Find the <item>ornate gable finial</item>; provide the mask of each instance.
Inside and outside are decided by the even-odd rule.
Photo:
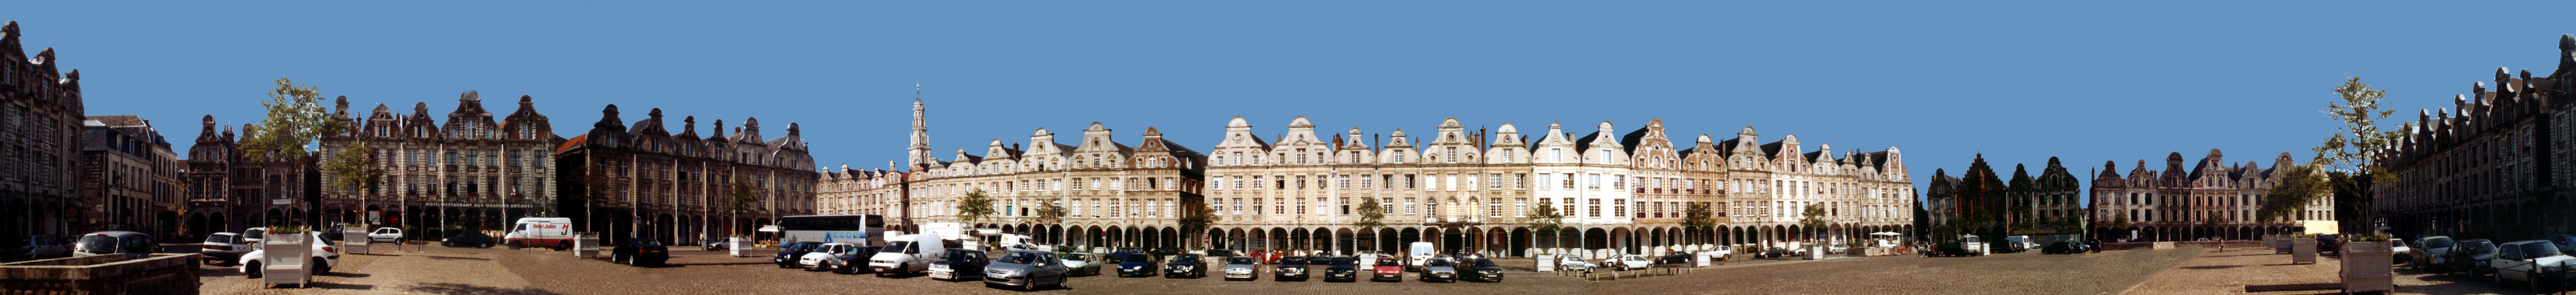
[[[786,129],[789,136],[798,136],[801,132],[799,124],[792,121]]]

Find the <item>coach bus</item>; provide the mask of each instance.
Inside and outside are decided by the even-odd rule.
[[[809,241],[820,242],[837,242],[868,246],[883,246],[884,219],[878,215],[852,214],[850,215],[809,215],[780,217],[779,222],[782,233],[779,243],[783,244]]]

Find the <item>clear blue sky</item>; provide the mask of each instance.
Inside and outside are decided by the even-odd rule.
[[[2303,159],[2332,124],[2317,112],[2346,75],[2387,90],[2404,120],[2421,108],[2444,107],[2498,67],[2553,71],[2558,37],[2576,29],[2555,23],[2567,2],[2455,4],[2218,2],[1957,4],[1953,3],[1621,3],[1353,2],[1276,5],[1192,2],[1098,4],[1061,2],[896,4],[784,3],[477,2],[453,5],[382,1],[247,5],[228,2],[118,3],[35,1],[8,4],[0,19],[20,22],[29,51],[55,47],[65,69],[81,69],[91,115],[133,114],[154,120],[181,151],[193,140],[201,114],[235,125],[256,119],[271,77],[290,77],[368,107],[428,102],[443,116],[461,91],[480,91],[496,112],[509,112],[508,98],[530,94],[566,138],[586,131],[604,104],[617,103],[633,121],[649,108],[737,125],[742,117],[760,117],[769,136],[783,135],[786,122],[801,123],[819,164],[876,167],[903,157],[914,83],[925,84],[935,145],[943,156],[960,147],[979,153],[990,138],[1016,143],[1040,126],[1070,137],[1089,122],[1101,121],[1132,145],[1149,125],[1198,150],[1214,146],[1228,117],[1245,116],[1264,134],[1278,134],[1292,116],[1307,115],[1324,130],[1431,130],[1444,117],[1455,116],[1471,127],[1513,123],[1533,133],[1558,120],[1579,134],[1606,119],[1623,131],[1662,117],[1676,137],[1756,127],[1767,142],[1792,134],[1846,151],[1901,147],[1920,186],[1936,168],[1962,170],[1978,152],[2002,169],[2061,156],[2078,174],[2109,159],[2124,166],[2181,151],[2194,160],[2211,148],[2225,149],[2231,162],[2264,161],[2283,151]]]

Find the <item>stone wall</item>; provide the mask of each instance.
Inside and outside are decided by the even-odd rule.
[[[42,260],[0,264],[0,295],[71,294],[197,294],[199,286],[195,263],[201,259],[199,254],[153,254],[147,257],[138,259],[120,255],[102,255]]]

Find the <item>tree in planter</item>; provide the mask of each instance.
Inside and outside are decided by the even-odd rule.
[[[1811,235],[1820,235],[1825,230],[1822,228],[1830,224],[1826,218],[1827,210],[1822,207],[1821,204],[1809,204],[1805,208],[1799,223],[1803,227],[1807,228]]]
[[[1366,242],[1373,248],[1377,248],[1376,239],[1380,239],[1383,237],[1376,237],[1374,229],[1381,228],[1385,226],[1382,222],[1386,212],[1385,208],[1379,202],[1376,198],[1363,197],[1361,204],[1355,209],[1360,216],[1360,219],[1352,224],[1361,231],[1371,233],[1372,240]]]
[[[2338,212],[2350,212],[2357,215],[2359,220],[2370,220],[2372,196],[2368,188],[2374,184],[2397,189],[2406,189],[2404,185],[2393,185],[2398,179],[2373,161],[2381,157],[2381,148],[2403,140],[2414,123],[2384,124],[2380,122],[2393,114],[2394,110],[2385,108],[2378,101],[2384,97],[2384,91],[2360,82],[2358,77],[2349,77],[2346,82],[2334,88],[2340,99],[2327,101],[2328,107],[2321,111],[2340,125],[2314,149],[2313,168],[2344,176],[2328,179],[2325,192],[2333,192]],[[2383,131],[2380,126],[2393,127]],[[2359,223],[2347,221],[2348,226]]]
[[[1216,222],[1221,221],[1222,217],[1216,214],[1213,208],[1204,202],[1199,202],[1187,210],[1178,221],[1188,236],[1193,237],[1203,234],[1206,228]]]
[[[1531,209],[1528,215],[1528,223],[1532,230],[1540,232],[1544,236],[1549,238],[1549,245],[1559,248],[1563,248],[1559,235],[1559,231],[1563,225],[1563,216],[1556,207],[1550,202],[1549,198],[1539,198],[1536,206]]]
[[[1685,209],[1682,225],[1687,229],[1701,233],[1707,233],[1713,228],[1716,223],[1714,218],[1714,214],[1710,204],[1702,202],[1692,202],[1687,205]]]
[[[323,97],[314,86],[295,83],[287,78],[281,77],[271,81],[277,85],[268,95],[272,100],[261,103],[268,113],[261,123],[246,127],[242,134],[241,145],[246,159],[255,162],[298,162],[310,159],[314,155],[308,146],[324,135],[341,132],[346,128],[321,103]],[[314,212],[313,204],[305,203],[303,212]],[[314,223],[297,225],[315,225],[319,221],[305,220]],[[290,217],[285,219],[294,220],[300,217]]]
[[[737,175],[727,184],[723,194],[722,206],[729,215],[727,232],[729,237],[741,237],[745,236],[735,231],[739,226],[739,214],[749,210],[754,199],[752,186],[744,176]]]
[[[381,180],[385,171],[377,166],[372,149],[362,144],[353,144],[347,148],[334,154],[322,170],[335,177],[330,185],[333,189],[343,191],[352,195],[358,195],[361,202],[359,209],[369,206],[368,202],[373,197],[364,193],[380,190]],[[352,222],[358,227],[367,227],[364,222]],[[364,218],[362,215],[352,218]]]
[[[2263,195],[2257,209],[2257,220],[2265,222],[2287,222],[2291,216],[2321,195],[2330,192],[2330,185],[2311,163],[2311,165],[2296,165],[2280,170],[2280,180]]]
[[[968,191],[954,206],[960,221],[965,222],[973,222],[995,214],[997,210],[994,207],[994,200],[979,188]]]

